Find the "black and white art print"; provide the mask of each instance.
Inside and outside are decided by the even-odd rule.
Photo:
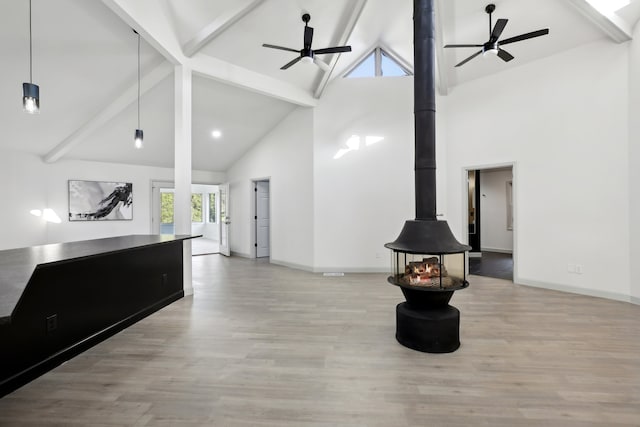
[[[105,182],[74,180],[69,180],[69,221],[123,220],[132,220],[133,215],[132,183],[116,182]]]

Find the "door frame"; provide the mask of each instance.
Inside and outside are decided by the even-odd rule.
[[[518,271],[518,256],[519,252],[518,247],[518,233],[519,229],[518,224],[518,174],[517,161],[509,162],[489,164],[479,164],[466,166],[462,167],[461,173],[462,177],[462,207],[461,211],[462,217],[462,231],[461,235],[464,236],[465,243],[468,243],[468,217],[469,213],[468,206],[468,185],[467,178],[469,170],[475,170],[479,171],[486,170],[505,168],[511,167],[512,171],[512,198],[513,220],[513,280],[514,284],[520,283]],[[466,259],[466,269],[468,272],[468,253]]]
[[[272,245],[272,235],[271,231],[272,219],[272,181],[270,176],[259,178],[254,178],[250,180],[250,216],[249,229],[250,231],[249,236],[250,258],[257,259],[257,224],[255,219],[257,215],[256,196],[256,188],[257,182],[264,181],[269,181],[269,231],[270,235],[269,242],[269,260],[271,259]]]

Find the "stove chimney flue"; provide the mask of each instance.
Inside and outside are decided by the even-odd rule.
[[[415,190],[416,220],[436,220],[436,126],[435,73],[435,34],[434,25],[435,19],[434,0],[414,0],[414,98],[415,130]]]

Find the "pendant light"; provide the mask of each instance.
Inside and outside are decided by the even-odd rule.
[[[29,83],[23,83],[23,107],[24,111],[30,114],[39,113],[39,85],[33,84],[32,71],[32,25],[31,0],[29,0],[29,41],[30,45],[29,50],[29,58],[30,78]]]
[[[140,127],[140,36],[137,31],[133,30],[136,34],[138,38],[138,50],[137,54],[138,60],[138,82],[137,105],[137,128],[135,131],[134,140],[136,149],[141,149],[143,146],[143,131]]]

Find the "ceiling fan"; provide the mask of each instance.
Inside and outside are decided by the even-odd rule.
[[[507,19],[498,19],[492,30],[492,14],[495,9],[495,4],[490,4],[486,6],[485,10],[489,15],[489,30],[490,36],[488,41],[483,44],[465,44],[445,45],[444,48],[479,47],[482,49],[456,65],[455,67],[461,66],[481,54],[492,53],[497,54],[505,63],[515,58],[509,53],[501,48],[502,45],[516,42],[549,34],[549,29],[543,29],[501,40],[499,38],[503,31],[508,21]]]
[[[302,15],[302,20],[305,24],[304,30],[303,49],[298,50],[286,47],[268,44],[263,44],[263,47],[288,51],[298,53],[298,57],[281,67],[283,71],[300,61],[307,62],[312,62],[325,71],[329,71],[329,66],[324,62],[315,57],[316,55],[349,52],[351,51],[351,46],[339,46],[313,50],[311,48],[313,37],[313,28],[307,25],[311,18],[309,14],[306,13]]]

